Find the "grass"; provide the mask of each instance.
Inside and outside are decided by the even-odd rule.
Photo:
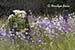
[[[33,44],[27,43],[23,41],[19,40],[16,40],[14,44],[9,38],[7,38],[4,40],[0,41],[0,50],[75,50],[75,35],[71,33],[69,33],[65,35],[60,35],[60,40],[52,39],[51,40],[48,36],[44,37],[45,43],[41,44],[43,43],[39,43]],[[0,27],[0,29],[2,25],[1,24],[6,23],[6,21],[5,23],[6,19],[0,19]]]
[[[4,25],[7,21],[7,17],[3,18],[0,18],[0,27],[1,29],[3,23]]]
[[[0,42],[0,50],[75,50],[75,35],[71,34],[66,34],[68,35],[63,35],[61,36],[61,40],[59,41],[54,40],[56,39],[50,39],[47,37],[45,37],[45,39],[46,43],[42,44],[41,43],[31,44],[25,43],[24,41],[18,40],[14,43],[9,40],[9,39],[1,41]],[[18,44],[17,45],[17,43],[18,43]]]

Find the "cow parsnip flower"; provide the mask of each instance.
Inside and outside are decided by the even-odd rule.
[[[26,12],[22,10],[14,10],[12,11],[16,14],[15,15],[22,13],[20,14],[25,14],[26,16]]]
[[[13,17],[15,16],[12,14],[10,16],[9,14],[8,20],[12,18]]]
[[[15,14],[16,15],[20,13],[20,10],[13,10],[13,11]]]

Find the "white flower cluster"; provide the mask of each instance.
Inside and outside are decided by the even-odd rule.
[[[23,13],[21,14],[26,14],[26,12],[22,10],[14,10],[12,11],[16,14],[15,15],[20,14]]]
[[[10,16],[9,14],[8,20],[12,18],[13,17],[15,16],[12,14]]]
[[[14,10],[12,11],[16,14],[15,15],[13,14],[9,15],[8,20],[15,16],[16,15],[18,15],[18,17],[22,17],[22,18],[26,17],[26,12],[22,10]]]

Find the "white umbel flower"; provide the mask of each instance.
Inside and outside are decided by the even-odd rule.
[[[10,16],[9,14],[8,20],[12,18],[13,17],[15,16],[12,14]]]
[[[25,16],[26,14],[26,12],[22,10],[14,10],[12,11],[16,14],[14,15],[20,15],[18,16],[23,18],[27,16]]]
[[[21,10],[13,10],[13,11],[15,14],[16,15],[21,12],[19,11]]]
[[[20,14],[26,14],[26,12],[22,10],[21,11],[19,10],[14,10],[12,11],[16,14],[15,15],[22,13]]]
[[[22,10],[22,11],[19,12],[25,14],[26,14],[26,12]]]

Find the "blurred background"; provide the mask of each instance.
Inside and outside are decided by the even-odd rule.
[[[7,16],[12,13],[12,12],[14,9],[18,9],[28,11],[29,9],[33,11],[32,12],[36,15],[38,14],[41,15],[45,14],[45,15],[49,14],[50,15],[55,14],[62,13],[63,10],[68,10],[69,13],[75,12],[75,0],[0,0],[0,16]],[[47,5],[51,5],[52,4],[57,5],[57,4],[61,5],[66,4],[64,5],[69,5],[71,7],[62,8],[64,7],[60,8],[56,8],[50,7]]]

